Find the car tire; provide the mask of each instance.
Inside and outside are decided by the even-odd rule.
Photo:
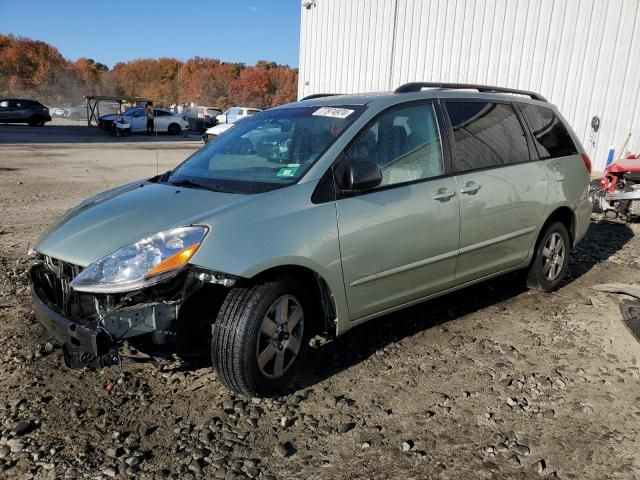
[[[168,126],[168,133],[172,135],[176,135],[180,134],[181,130],[181,126],[175,123],[173,123]]]
[[[269,396],[286,390],[304,362],[308,350],[311,304],[308,294],[297,282],[285,278],[270,281],[247,287],[232,288],[223,302],[212,328],[211,350],[212,364],[222,382],[233,391],[249,396]]]
[[[540,236],[527,275],[526,283],[529,288],[544,292],[551,292],[558,288],[565,276],[569,259],[570,239],[566,226],[560,222],[554,222],[547,226]]]
[[[46,124],[44,118],[36,115],[34,116],[33,116],[29,119],[28,124],[31,126],[37,126],[42,127]]]

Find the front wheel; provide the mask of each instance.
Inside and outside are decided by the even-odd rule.
[[[290,385],[305,357],[308,347],[308,327],[305,315],[311,312],[309,300],[305,291],[290,279],[278,279],[252,286],[232,289],[224,300],[212,329],[211,352],[213,366],[222,382],[230,389],[249,396],[268,396],[282,391]]]
[[[527,275],[527,287],[544,292],[550,292],[556,289],[564,278],[567,269],[570,244],[569,235],[564,224],[558,222],[554,222],[547,227],[543,232],[538,243],[534,256]]]
[[[169,125],[168,129],[168,133],[172,135],[177,135],[180,133],[181,129],[180,125],[173,123]]]

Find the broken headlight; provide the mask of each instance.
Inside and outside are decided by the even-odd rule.
[[[184,267],[200,246],[207,232],[207,228],[203,226],[189,226],[176,228],[160,232],[123,247],[97,260],[88,266],[71,282],[70,286],[76,291],[100,293],[115,293],[133,290],[149,286],[168,278]]]

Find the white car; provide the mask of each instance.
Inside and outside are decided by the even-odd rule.
[[[202,137],[203,143],[207,143],[215,138],[235,125],[236,121],[235,123],[226,123],[218,124],[212,127],[208,128],[205,132]]]
[[[252,115],[261,111],[261,109],[242,107],[231,107],[224,112],[216,117],[218,124],[227,124],[225,123],[234,124],[237,120],[248,117]]]
[[[217,107],[198,106],[197,109],[197,114],[198,118],[212,117],[214,118],[222,114],[222,109]]]
[[[189,129],[189,123],[185,117],[162,108],[154,108],[154,131],[159,132],[168,132],[169,134],[178,135],[181,131]],[[123,114],[118,126],[122,130],[127,130],[131,132],[146,132],[147,128],[146,126],[147,122],[146,113],[144,108],[133,108]]]

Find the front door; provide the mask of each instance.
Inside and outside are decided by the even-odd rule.
[[[510,102],[464,101],[446,101],[446,107],[452,127],[454,142],[452,165],[460,198],[461,215],[460,252],[455,277],[457,285],[517,266],[525,260],[534,242],[545,211],[548,183],[545,166],[531,156],[527,138],[519,118]]]
[[[131,132],[139,132],[146,131],[146,126],[147,122],[146,113],[143,109],[137,109],[129,117],[131,124]]]
[[[459,231],[459,195],[456,191],[455,179],[444,176],[443,152],[434,105],[430,102],[395,107],[383,113],[372,123],[363,129],[342,155],[341,162],[352,163],[364,160],[375,161],[381,168],[383,180],[380,186],[355,196],[348,196],[337,200],[337,211],[342,268],[351,319],[355,320],[411,302],[447,288],[452,284],[457,256]]]
[[[2,100],[0,103],[0,121],[10,121],[14,119],[15,102],[11,100]]]

